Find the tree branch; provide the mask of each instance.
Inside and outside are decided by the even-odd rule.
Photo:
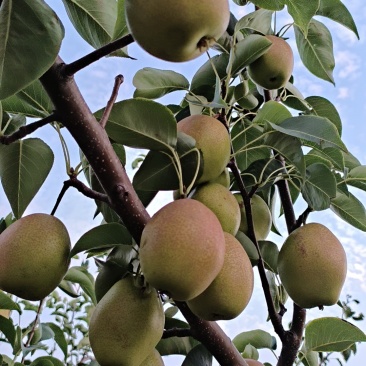
[[[113,52],[114,52],[134,42],[133,36],[129,34],[112,42],[111,42],[104,46],[75,61],[69,64],[65,65],[62,71],[65,77],[69,77],[73,75],[84,68],[97,61],[101,58],[106,56]]]
[[[0,143],[6,145],[8,145],[25,137],[30,134],[34,132],[38,129],[48,124],[57,120],[57,115],[56,113],[52,113],[52,114],[40,120],[21,127],[16,131],[10,135],[6,135],[0,136]]]
[[[118,157],[114,151],[106,132],[93,115],[82,96],[73,78],[66,75],[64,68],[66,67],[61,58],[58,57],[54,64],[40,79],[44,87],[54,104],[56,109],[60,114],[61,121],[71,134],[89,162],[92,168],[108,197],[112,207],[121,218],[135,240],[139,244],[143,229],[150,217],[138,197]],[[185,303],[180,303],[180,310],[191,326],[192,335],[205,345],[222,366],[248,366],[225,333],[215,322],[204,321],[193,315]]]
[[[111,96],[108,102],[101,118],[99,122],[104,129],[106,125],[110,115],[112,109],[118,95],[118,92],[120,87],[124,80],[124,77],[121,75],[117,75],[115,79],[115,83],[112,92]]]
[[[168,329],[164,330],[163,334],[162,339],[173,337],[188,337],[192,336],[192,332],[190,328],[170,328],[172,329]]]

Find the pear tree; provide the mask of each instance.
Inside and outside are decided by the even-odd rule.
[[[359,39],[358,29],[348,8],[339,0],[186,0],[62,0],[69,20],[62,21],[52,0],[0,0],[0,190],[12,212],[0,212],[0,366],[116,365],[121,366],[173,365],[171,355],[180,355],[184,366],[251,366],[331,365],[332,357],[342,364],[351,360],[366,335],[356,324],[364,315],[355,311],[359,300],[339,298],[347,273],[347,255],[342,243],[318,217],[317,212],[328,212],[360,231],[366,232],[366,209],[354,191],[366,191],[366,169],[342,137],[343,123],[335,105],[323,95],[304,96],[297,78],[300,66],[322,82],[335,84],[333,40],[329,24],[337,23]],[[114,82],[108,102],[101,108],[94,107],[81,86],[83,73],[108,56],[128,65],[137,62],[131,45],[135,43],[151,64],[133,73],[125,66],[123,74],[107,75],[104,83]],[[58,219],[66,194],[77,189],[78,203],[67,208],[83,218],[83,202],[92,203],[95,228],[85,231],[70,246],[69,229]],[[254,288],[260,288],[267,329],[244,326],[237,320],[257,294]],[[61,56],[65,33],[76,31],[93,50],[66,62]],[[63,173],[57,172],[58,185],[52,185],[53,202],[44,202],[45,212],[29,212],[60,161],[64,161]],[[338,316],[307,317],[313,309],[333,306]],[[216,320],[224,320],[241,330],[229,337]],[[134,92],[118,101],[127,78],[132,79]],[[152,216],[148,212],[151,203],[161,206]],[[168,205],[158,200],[162,193],[170,196]],[[56,135],[62,150],[50,147]],[[48,127],[55,135],[41,134]]]

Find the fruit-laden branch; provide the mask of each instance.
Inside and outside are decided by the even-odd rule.
[[[139,243],[144,226],[150,218],[145,208],[139,199],[118,157],[114,151],[106,132],[93,115],[82,96],[73,78],[64,74],[66,66],[59,56],[54,64],[40,79],[46,91],[53,102],[56,109],[60,114],[60,120],[69,131],[85,155],[101,184],[108,196],[112,207],[121,218],[135,240]],[[222,366],[247,366],[245,361],[224,332],[216,323],[203,321],[192,314],[185,304],[180,307],[183,314],[191,326],[192,334],[204,344]]]
[[[57,121],[58,117],[57,113],[52,113],[52,114],[40,120],[21,127],[20,128],[10,135],[6,135],[0,136],[0,143],[6,145],[8,145],[25,137],[30,134],[34,132],[38,129],[52,122]]]
[[[65,65],[64,66],[63,74],[67,76],[71,76],[86,67],[95,62],[101,58],[106,56],[134,42],[133,36],[129,34],[125,36],[107,44],[100,48],[69,64]]]

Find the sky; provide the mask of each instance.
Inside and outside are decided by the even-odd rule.
[[[327,22],[320,18],[329,28],[333,37],[336,65],[334,72],[336,87],[311,75],[304,67],[295,51],[295,61],[294,74],[297,87],[305,97],[313,95],[324,96],[336,106],[343,122],[343,140],[351,152],[358,157],[362,164],[366,164],[366,108],[364,87],[366,83],[366,11],[366,5],[363,0],[343,1],[354,17],[360,36],[360,41],[351,32],[337,23]],[[76,74],[76,80],[91,110],[95,111],[105,106],[111,92],[116,74],[122,74],[125,80],[120,89],[118,100],[130,98],[134,90],[132,79],[137,70],[147,66],[183,73],[190,79],[199,66],[206,61],[205,56],[189,62],[178,64],[160,61],[144,52],[137,44],[129,46],[129,52],[137,61],[118,58],[105,58]],[[366,313],[366,233],[355,229],[338,218],[330,210],[310,215],[310,221],[324,222],[344,245],[348,259],[348,272],[341,299],[349,294],[360,301],[360,305],[354,310]],[[50,213],[55,202],[63,181],[67,179],[60,145],[57,135],[51,127],[47,126],[33,135],[43,138],[55,151],[55,161],[54,166],[46,182],[28,208],[25,214],[40,212]],[[100,217],[93,220],[95,206],[93,201],[82,196],[75,190],[69,189],[56,214],[67,225],[73,244],[87,230],[99,224]],[[270,325],[266,321],[266,307],[258,276],[256,282],[253,297],[245,311],[235,320],[220,323],[231,337],[242,331],[263,328],[274,334]],[[60,53],[65,62],[71,62],[92,51],[91,47],[78,35],[69,22],[61,0],[45,0],[59,16],[65,27],[66,33]],[[323,312],[316,309],[308,311],[308,320],[324,316],[341,316],[340,308],[334,306],[326,308]],[[362,364],[366,358],[366,344],[358,345],[358,353],[346,365],[354,366]],[[171,193],[159,195],[148,210],[152,214],[171,199]],[[65,132],[72,157],[72,165],[76,166],[79,162],[78,147]],[[0,217],[7,215],[11,210],[0,187]],[[230,2],[231,8],[238,18],[251,11],[252,7],[239,8]],[[128,150],[127,172],[132,173],[131,162],[142,151]],[[269,352],[260,350],[260,361],[275,364],[274,356]],[[165,359],[165,365],[170,366],[180,365],[183,357],[170,357]],[[358,190],[352,192],[366,205],[366,194]],[[184,94],[178,92],[169,97],[179,103]],[[273,234],[268,238],[280,244],[284,239]],[[289,32],[289,44],[296,50],[293,33]],[[285,234],[285,226],[282,220],[278,220],[279,229]],[[366,332],[366,321],[356,323],[362,330]],[[294,206],[298,215],[303,208],[302,204]],[[291,320],[291,310],[284,320],[285,325]],[[330,365],[339,365],[335,360]]]

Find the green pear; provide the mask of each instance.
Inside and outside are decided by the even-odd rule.
[[[261,197],[257,195],[253,195],[251,199],[251,204],[255,235],[257,240],[265,240],[270,232],[272,225],[272,216],[270,211],[265,201]],[[233,194],[238,201],[241,213],[241,221],[239,229],[241,231],[248,236],[248,228],[246,211],[244,205],[243,199],[240,193]]]
[[[148,283],[176,300],[185,301],[197,296],[207,288],[220,271],[224,263],[225,245],[225,238],[219,221],[213,212],[200,202],[192,199],[181,199],[172,202],[160,209],[147,223],[142,233],[139,253],[141,269]]]
[[[220,184],[225,187],[229,189],[230,185],[230,176],[228,168],[225,168],[221,174],[217,177],[209,181],[209,183],[216,183]]]
[[[347,261],[346,254],[341,244],[335,235],[326,227],[318,223],[309,223],[293,231],[286,239],[279,253],[278,260],[278,272],[282,283],[288,294],[297,305],[303,308],[321,307],[328,305],[332,305],[337,302],[346,277],[347,267]]]
[[[125,0],[125,11],[127,23],[130,32],[138,44],[147,52],[154,56],[166,61],[181,62],[193,59],[205,52],[223,35],[229,23],[230,15],[228,0],[201,0],[198,2],[194,0],[177,1],[175,0],[156,0],[152,1],[138,0]]]
[[[162,358],[159,352],[155,349],[149,355],[142,363],[140,366],[164,366],[164,363]]]
[[[206,183],[208,184],[203,184],[197,187],[191,198],[201,202],[211,210],[218,218],[222,226],[223,231],[236,236],[241,220],[241,215],[239,206],[234,196],[230,191],[222,185],[217,183]]]
[[[192,312],[201,318],[210,321],[234,319],[245,309],[252,295],[254,284],[254,275],[251,263],[248,256],[238,240],[230,234],[224,232],[226,246],[225,257],[223,266],[219,274],[205,291],[197,297],[187,302],[188,305]]]
[[[89,333],[90,345],[99,364],[103,366],[130,366],[139,365],[148,357],[159,341],[163,333],[165,317],[162,304],[157,292],[154,288],[149,292],[135,285],[133,276],[128,276],[114,284],[97,305],[91,317],[89,329]]]
[[[65,274],[69,266],[70,240],[68,232],[63,223],[55,217],[47,214],[38,213],[26,216],[16,221],[4,230],[0,235],[0,288],[21,298],[29,300],[40,300],[47,296],[58,286]]]
[[[274,89],[278,89],[284,86],[289,80],[292,74],[294,65],[294,58],[292,50],[288,43],[282,38],[272,35],[268,35],[265,37],[273,43],[267,51],[248,66],[248,73],[253,82],[265,89],[271,90]]]
[[[203,183],[217,178],[223,171],[228,163],[230,158],[231,146],[229,135],[225,126],[215,118],[205,115],[193,115],[180,120],[177,125],[178,131],[184,132],[192,137],[196,140],[196,147],[202,152],[203,160],[203,172],[196,183]]]

